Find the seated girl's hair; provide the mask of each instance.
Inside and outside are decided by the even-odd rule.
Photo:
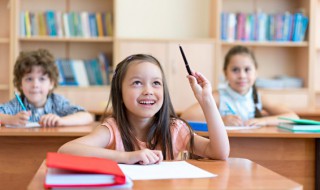
[[[49,79],[54,83],[54,87],[57,87],[58,83],[59,73],[53,56],[48,50],[44,49],[40,49],[38,50],[32,51],[20,52],[20,53],[15,63],[14,70],[14,77],[13,81],[14,85],[19,91],[22,95],[24,93],[23,92],[21,88],[22,79],[24,75],[29,73],[32,72],[32,68],[35,66],[39,66],[42,67],[44,74],[48,74]]]
[[[129,66],[135,63],[148,62],[152,63],[158,66],[161,71],[163,80],[163,89],[164,97],[163,104],[159,111],[155,115],[147,135],[147,140],[146,144],[148,148],[153,150],[160,147],[163,154],[164,159],[173,159],[173,148],[170,127],[171,122],[178,117],[174,111],[173,106],[170,99],[169,92],[167,84],[163,70],[158,60],[151,55],[141,54],[136,54],[130,56],[126,58],[118,64],[115,70],[113,78],[111,82],[111,88],[108,103],[103,116],[102,121],[109,117],[114,117],[118,125],[122,140],[124,145],[125,151],[133,151],[139,148],[138,142],[136,138],[133,130],[130,126],[126,113],[127,110],[123,102],[122,91],[122,83]],[[193,148],[193,134],[190,129],[191,140],[190,143],[190,147]]]
[[[257,70],[258,66],[258,65],[255,57],[252,51],[250,51],[247,47],[243,46],[234,46],[234,47],[230,49],[225,57],[224,61],[223,70],[226,71],[227,67],[230,62],[231,58],[235,55],[242,54],[249,55],[253,61],[254,65]],[[253,96],[252,96],[255,106],[255,118],[262,117],[261,109],[260,111],[257,106],[259,102],[256,86],[254,83],[252,87],[253,92]]]

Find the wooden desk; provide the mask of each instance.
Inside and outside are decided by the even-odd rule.
[[[228,131],[228,134],[231,148],[230,157],[240,157],[249,159],[288,178],[289,178],[303,185],[305,190],[312,189],[319,189],[319,171],[320,173],[319,162],[320,155],[319,143],[320,133],[294,133],[281,130],[274,126],[267,126],[258,129],[246,130]],[[197,133],[203,136],[208,136],[207,132],[199,132]]]
[[[196,190],[200,189],[204,190],[209,189],[266,189],[270,190],[275,189],[294,189],[296,190],[304,188],[301,185],[295,182],[261,166],[247,159],[235,158],[230,158],[226,161],[205,161],[189,160],[188,162],[208,171],[219,175],[213,178],[191,179],[182,179],[160,180],[139,180],[133,181],[133,189],[146,190],[152,189],[154,190],[161,189],[169,190],[173,189]],[[27,190],[44,190],[43,186],[45,178],[45,173],[46,167],[44,161],[28,186]]]
[[[231,131],[227,132],[230,138],[231,148],[231,157],[238,157],[247,158],[303,185],[305,189],[315,189],[316,176],[315,177],[316,166],[319,167],[315,162],[317,156],[319,159],[320,150],[315,154],[316,142],[320,136],[320,134],[296,134],[289,132],[280,131],[275,127],[264,127],[256,130]],[[0,187],[4,189],[25,189],[28,183],[45,157],[47,152],[56,151],[60,146],[66,142],[89,133],[98,123],[91,124],[93,125],[73,127],[44,128],[24,129],[13,129],[0,127]],[[316,170],[320,172],[320,167]],[[14,178],[15,183],[11,183]]]
[[[94,126],[98,125],[98,123],[94,123],[84,126],[57,127],[55,128],[41,128],[21,129],[0,127],[0,189],[12,189],[16,190],[25,189],[34,174],[41,163],[45,158],[47,152],[56,152],[61,145],[71,140],[89,133]]]
[[[311,109],[305,109],[307,108],[304,109],[294,110],[299,117],[305,119],[317,120],[320,121],[320,111],[319,107],[318,109],[313,108]]]

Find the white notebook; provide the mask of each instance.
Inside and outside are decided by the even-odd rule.
[[[23,126],[11,125],[5,125],[5,127],[10,128],[32,128],[41,127],[41,125],[37,122],[29,122],[25,125],[27,126]]]
[[[207,178],[216,177],[217,175],[204,170],[189,163],[185,161],[172,161],[168,162],[164,161],[158,164],[146,165],[134,165],[118,164],[121,169],[125,175],[129,177],[133,180],[142,180],[163,179],[168,179],[191,178]]]

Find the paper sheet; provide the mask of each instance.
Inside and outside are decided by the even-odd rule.
[[[5,127],[10,128],[30,128],[41,127],[39,123],[37,122],[29,122],[25,125],[27,126],[23,126],[9,125],[5,125]]]
[[[260,128],[263,126],[225,126],[226,130],[239,130],[254,129]]]
[[[131,165],[119,164],[120,167],[126,176],[128,176],[133,180],[140,180],[161,179],[166,179],[189,178],[208,178],[217,176],[217,175],[206,171],[193,165],[188,163],[185,161],[173,161],[171,162],[161,162],[160,164],[146,165]]]

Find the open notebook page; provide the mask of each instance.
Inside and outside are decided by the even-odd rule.
[[[37,122],[29,122],[25,125],[27,126],[23,126],[11,125],[5,125],[6,127],[11,128],[32,128],[41,127],[41,125]]]
[[[217,176],[217,175],[206,171],[191,164],[185,161],[173,161],[167,162],[165,161],[158,164],[146,165],[133,165],[119,164],[119,166],[125,175],[129,177],[133,180],[141,180],[162,179],[166,179],[189,178],[209,178]]]

